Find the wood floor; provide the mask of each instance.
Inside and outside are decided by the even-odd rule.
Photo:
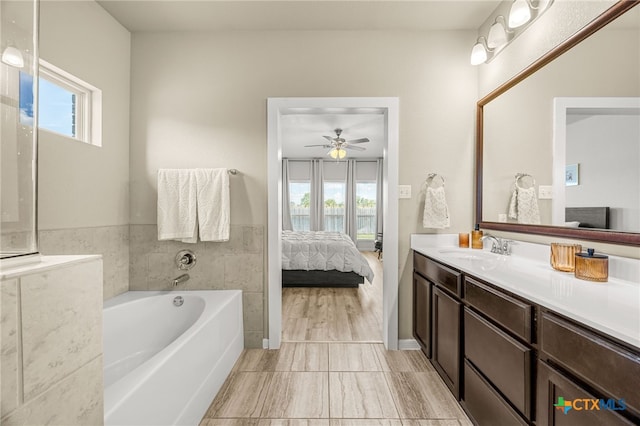
[[[382,343],[382,264],[374,253],[365,253],[375,275],[374,283],[366,283],[356,288],[283,288],[283,342],[279,350],[245,349],[202,420],[201,426],[413,426],[468,426],[470,422],[438,374],[421,351],[386,351]]]
[[[362,252],[374,272],[374,282],[370,284],[366,281],[357,288],[324,288],[320,287],[308,288],[283,287],[282,304],[283,315],[282,320],[283,327],[282,336],[283,342],[313,341],[382,342],[382,278],[383,274],[382,261],[377,259],[377,254],[373,252]]]

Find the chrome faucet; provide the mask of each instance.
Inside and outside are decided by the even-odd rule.
[[[188,274],[183,274],[173,280],[172,283],[174,287],[181,283],[186,282],[190,278]]]
[[[502,255],[511,255],[511,240],[498,238],[492,235],[485,235],[481,238],[483,242],[486,238],[492,240],[491,252]]]

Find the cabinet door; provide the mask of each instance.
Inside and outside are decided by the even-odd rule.
[[[432,363],[456,398],[459,399],[461,356],[460,348],[461,328],[461,320],[462,304],[434,285],[432,297]]]
[[[617,411],[596,407],[597,398],[543,361],[538,361],[537,426],[572,426],[576,425],[585,426],[596,426],[605,425],[609,426],[622,425],[630,425],[634,423],[620,416]],[[571,409],[563,409],[561,404],[570,404]]]
[[[431,290],[432,284],[427,280],[418,274],[414,272],[413,277],[413,334],[420,345],[422,350],[427,357],[431,358]]]

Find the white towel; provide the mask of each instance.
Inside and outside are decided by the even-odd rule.
[[[204,241],[228,241],[230,232],[230,212],[229,181],[228,170],[225,168],[217,169],[196,169],[195,173],[197,185],[197,208],[200,240]]]
[[[190,170],[176,169],[159,169],[158,174],[158,197],[157,208],[158,240],[177,240],[188,243],[197,243],[197,216],[196,197],[197,193],[195,176]]]
[[[535,187],[528,188],[515,188],[511,197],[508,216],[513,219],[517,219],[518,223],[525,224],[540,224],[540,216]]]
[[[450,227],[450,220],[446,200],[444,187],[442,186],[435,188],[428,186],[426,189],[425,202],[423,216],[423,227],[428,228],[444,229]]]

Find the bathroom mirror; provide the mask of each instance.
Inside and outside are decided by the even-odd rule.
[[[640,7],[634,8],[639,2],[620,1],[563,43],[543,56],[519,74],[480,100],[477,105],[476,190],[476,217],[482,228],[633,245],[640,245],[640,125],[640,39],[639,35]],[[534,187],[539,220],[531,220],[531,215],[519,215],[511,200],[520,201],[514,194],[517,173],[532,175],[522,181],[522,188]],[[596,208],[597,214],[604,216],[608,212],[608,222],[592,224],[581,216],[578,221],[571,217],[577,207]],[[592,121],[600,123],[602,117],[613,118],[615,123],[586,131],[584,124]],[[625,138],[632,140],[623,147],[616,142],[621,127],[628,129]],[[564,152],[557,152],[560,138],[567,142]],[[603,187],[586,183],[613,182]],[[623,107],[612,106],[618,101],[622,102]],[[562,111],[562,119],[558,119],[558,111]],[[620,117],[627,121],[620,125]],[[629,172],[621,177],[620,171]]]

